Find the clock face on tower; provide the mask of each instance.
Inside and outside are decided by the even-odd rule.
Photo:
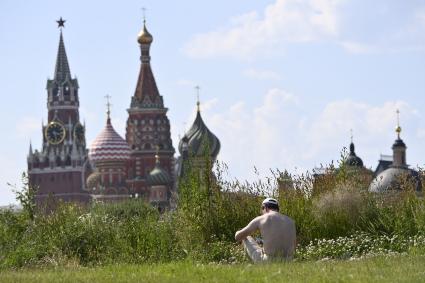
[[[77,123],[74,128],[74,139],[77,143],[82,144],[85,142],[85,130],[83,126],[79,123]]]
[[[62,142],[65,138],[65,134],[66,134],[65,128],[61,123],[53,121],[49,123],[45,130],[45,136],[49,143],[52,144],[58,144]]]

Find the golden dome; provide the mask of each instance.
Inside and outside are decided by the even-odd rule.
[[[92,190],[96,188],[97,188],[100,183],[101,179],[101,175],[96,169],[96,171],[89,175],[89,176],[86,181],[86,183],[87,189]]]
[[[153,40],[153,38],[151,34],[147,31],[145,21],[143,27],[143,28],[138,35],[138,40],[139,44],[151,44]]]

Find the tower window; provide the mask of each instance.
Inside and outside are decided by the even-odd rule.
[[[64,88],[64,95],[67,96],[70,94],[70,89],[68,85],[65,85]]]
[[[55,86],[52,91],[52,93],[53,97],[54,97],[58,96],[58,92],[59,92],[58,88]]]

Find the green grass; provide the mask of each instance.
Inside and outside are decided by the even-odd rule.
[[[263,265],[242,264],[238,265],[220,265],[216,264],[204,265],[187,262],[180,262],[164,264],[142,265],[114,265],[98,267],[80,267],[71,265],[67,267],[28,268],[13,270],[6,270],[0,271],[0,282],[425,282],[425,255],[400,255],[389,257],[377,257],[366,259],[350,261],[333,261],[278,263]]]

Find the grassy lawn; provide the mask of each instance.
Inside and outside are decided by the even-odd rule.
[[[415,255],[397,256],[387,258],[381,257],[351,261],[295,262],[291,263],[263,265],[252,265],[248,264],[240,265],[202,265],[185,262],[147,265],[117,265],[98,267],[69,267],[8,270],[0,271],[0,282],[425,282],[425,256]]]

